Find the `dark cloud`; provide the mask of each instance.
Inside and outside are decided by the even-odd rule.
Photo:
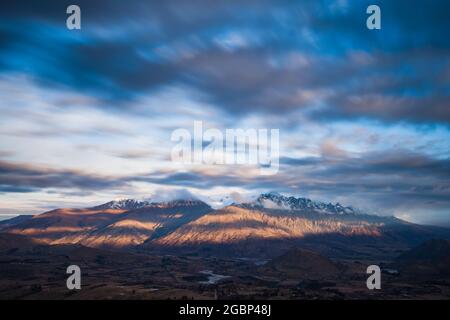
[[[301,166],[307,166],[320,164],[323,160],[319,157],[298,158],[286,157],[280,157],[279,161],[281,165]]]
[[[36,189],[32,188],[22,187],[18,187],[7,185],[0,185],[0,193],[27,193],[36,191]]]
[[[285,166],[283,173],[284,185],[297,185],[303,194],[311,192],[332,196],[342,196],[365,199],[365,201],[373,203],[375,207],[393,209],[399,206],[422,207],[432,204],[437,207],[447,208],[450,203],[450,162],[449,158],[436,159],[426,155],[404,150],[365,153],[355,157],[347,157],[340,159],[318,158],[313,160],[309,159],[286,159],[282,162]]]
[[[116,1],[77,1],[82,9],[83,31],[68,31],[65,27],[65,9],[70,1],[18,1],[2,3],[0,13],[3,21],[0,25],[1,55],[4,61],[0,67],[5,72],[19,71],[32,75],[47,85],[63,85],[107,100],[101,107],[124,108],[123,101],[135,98],[166,86],[181,84],[200,92],[202,96],[233,115],[245,113],[285,113],[312,108],[318,104],[322,106],[320,113],[312,112],[315,119],[326,120],[357,118],[375,118],[383,121],[448,122],[450,118],[446,106],[449,89],[448,72],[450,45],[446,32],[450,26],[446,13],[450,7],[448,1],[377,1],[382,9],[383,26],[381,31],[370,31],[365,28],[365,10],[371,1],[361,1],[347,5],[332,1],[245,1],[241,2],[196,0],[198,1]],[[217,37],[227,33],[247,33],[243,48],[228,49],[216,43]],[[295,53],[303,56],[302,64],[295,60]]]
[[[324,199],[334,199],[341,197],[347,198],[350,206],[353,201],[366,204],[370,203],[373,207],[391,212],[397,208],[408,206],[418,208],[447,208],[450,204],[450,159],[437,159],[421,154],[405,150],[393,150],[381,152],[361,154],[356,157],[344,157],[339,159],[322,157],[300,159],[284,157],[280,159],[280,170],[278,174],[271,176],[242,176],[231,174],[205,174],[198,172],[155,172],[150,175],[128,177],[130,181],[149,182],[147,183],[202,189],[210,189],[216,187],[239,187],[248,190],[278,190],[279,192],[296,193],[300,195],[320,195]]]
[[[369,153],[357,158],[345,158],[340,161],[328,162],[324,168],[314,172],[315,176],[319,175],[336,178],[341,178],[345,177],[350,178],[354,176],[369,175],[374,175],[379,176],[389,175],[407,177],[419,177],[424,179],[431,177],[437,180],[445,181],[450,178],[450,159],[446,158],[442,159],[437,159],[421,154],[408,151],[397,150],[389,152],[375,152]]]
[[[363,51],[350,52],[345,55],[333,58],[320,56],[278,54],[281,65],[275,66],[271,64],[272,54],[266,51],[257,49],[234,52],[223,52],[219,50],[213,50],[194,57],[187,62],[194,86],[209,94],[209,98],[233,114],[256,112],[267,113],[288,113],[303,109],[315,119],[328,121],[333,120],[363,118],[376,119],[389,122],[428,122],[449,123],[450,115],[448,108],[450,81],[442,80],[450,62],[450,50],[433,52],[427,49],[409,53],[389,54],[378,52],[370,54]],[[300,65],[295,65],[296,59],[301,59]]]
[[[7,192],[31,192],[29,191],[50,188],[73,188],[87,190],[96,190],[117,188],[126,184],[126,182],[120,179],[116,179],[109,177],[98,176],[87,174],[82,172],[66,170],[59,170],[11,163],[0,161],[0,191]]]

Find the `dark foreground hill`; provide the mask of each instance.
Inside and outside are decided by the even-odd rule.
[[[406,274],[416,277],[425,277],[443,280],[444,279],[450,280],[450,241],[442,239],[433,239],[423,243],[420,245],[400,255],[396,260],[396,266]]]

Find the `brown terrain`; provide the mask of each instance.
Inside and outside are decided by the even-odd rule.
[[[317,210],[325,206],[317,204],[302,208],[296,200],[295,207],[269,208],[258,205],[236,204],[217,210],[198,200],[183,200],[161,203],[111,203],[88,209],[58,209],[34,216],[15,218],[0,222],[0,299],[418,299],[450,299],[450,241],[435,238],[450,239],[450,230],[412,224],[390,217],[380,217],[354,213],[343,207],[327,205],[326,210]],[[372,264],[381,265],[382,273],[382,290],[368,290],[366,286],[366,267]],[[66,268],[73,264],[80,266],[82,273],[82,290],[68,290],[66,286]]]

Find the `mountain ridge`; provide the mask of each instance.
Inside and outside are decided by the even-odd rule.
[[[352,250],[363,253],[373,247],[381,254],[406,249],[422,241],[438,235],[450,238],[450,230],[440,230],[408,223],[397,218],[363,214],[355,209],[337,204],[313,201],[306,198],[287,197],[272,193],[263,193],[255,201],[248,203],[234,204],[218,209],[214,209],[202,200],[190,199],[155,202],[127,199],[117,202],[111,202],[85,209],[58,209],[49,211],[3,229],[2,232],[29,236],[49,244],[79,244],[91,247],[102,247],[116,249],[157,250],[172,251],[176,253],[184,252],[184,248],[198,252],[208,248],[215,254],[232,254],[237,252],[241,255],[266,254],[280,254],[288,244],[304,245],[311,248],[343,255],[351,255]]]
[[[333,214],[357,214],[362,212],[349,206],[343,206],[339,203],[332,204],[319,201],[315,201],[304,197],[285,196],[275,192],[262,193],[255,201],[247,203],[240,204],[240,206],[252,208],[258,208],[275,209],[301,211],[310,210],[318,213]]]

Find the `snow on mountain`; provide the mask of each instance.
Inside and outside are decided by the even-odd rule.
[[[163,202],[153,202],[146,206],[161,208],[170,208],[183,207],[187,208],[192,207],[206,207],[210,208],[209,205],[204,202],[200,200],[192,199],[177,199],[179,200],[175,200]]]
[[[358,211],[351,207],[345,207],[338,203],[335,204],[316,201],[311,200],[307,198],[297,198],[292,196],[288,197],[274,192],[261,194],[254,202],[242,204],[243,207],[258,208],[273,209],[288,210],[311,211],[327,214],[337,214],[341,215],[346,214],[356,214]]]
[[[139,209],[147,207],[160,208],[187,207],[192,207],[202,205],[206,205],[205,203],[199,200],[193,199],[184,199],[161,202],[151,202],[147,200],[143,201],[132,199],[123,199],[121,200],[117,200],[111,201],[101,205],[93,207],[92,209],[101,210],[111,209],[132,210]]]
[[[150,205],[151,203],[148,201],[141,201],[133,199],[122,199],[120,200],[114,200],[92,208],[95,209],[101,210],[112,209],[118,209],[129,210],[142,208]]]

